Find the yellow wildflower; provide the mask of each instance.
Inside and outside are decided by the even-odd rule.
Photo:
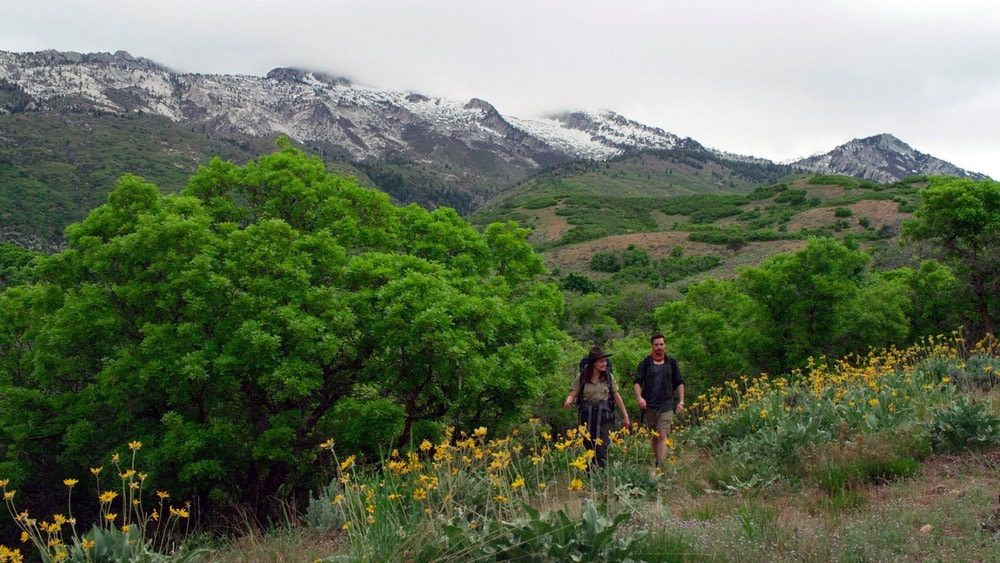
[[[331,438],[319,445],[319,448],[324,449],[329,449],[333,447],[334,442],[333,438]]]
[[[13,498],[16,492],[16,490],[13,490],[9,491],[5,491],[4,496],[4,500],[9,500]]]
[[[82,540],[82,546],[84,550],[88,550],[92,549],[96,546],[96,542],[93,540],[89,540],[86,539]]]
[[[118,493],[113,491],[106,491],[100,495],[99,499],[101,503],[109,503],[113,501],[118,495]]]
[[[156,494],[161,500],[164,499],[169,498],[170,495],[167,492],[163,491],[157,491]]]
[[[582,490],[583,486],[583,481],[580,479],[572,479],[567,489],[570,491],[577,491]]]
[[[487,433],[487,428],[485,427],[479,427],[475,429],[474,434],[475,437],[485,437]]]
[[[142,448],[142,443],[138,441],[133,441],[128,444],[130,450],[133,451],[137,451]]]
[[[525,485],[525,480],[523,477],[514,481],[511,485],[512,490],[515,490]]]
[[[341,471],[346,470],[354,464],[356,457],[355,455],[351,455],[343,461],[340,465]]]
[[[103,469],[103,467],[99,467],[95,468],[90,468],[90,472],[95,475],[99,475],[100,473]]]
[[[105,515],[105,519],[109,522],[113,522],[117,517],[117,513],[109,513]]]

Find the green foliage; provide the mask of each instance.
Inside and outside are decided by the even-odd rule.
[[[364,398],[346,397],[335,404],[331,414],[320,424],[328,425],[329,435],[334,437],[340,450],[346,452],[353,452],[364,455],[371,460],[379,460],[397,444],[405,429],[406,412],[403,406],[385,398]],[[372,433],[373,428],[379,428],[377,435]]]
[[[627,249],[595,253],[591,260],[591,268],[597,271],[608,272],[614,274],[599,283],[601,292],[608,294],[616,293],[624,286],[640,282],[652,288],[658,288],[696,274],[708,271],[718,266],[721,260],[717,255],[701,255],[683,256],[672,252],[669,256],[656,259],[651,259],[647,251],[634,245],[629,245]]]
[[[640,541],[648,535],[648,531],[636,530],[627,535],[617,534],[619,527],[630,518],[628,514],[621,514],[613,518],[600,513],[593,501],[587,499],[580,519],[572,518],[563,510],[543,513],[528,505],[522,505],[525,515],[508,522],[493,521],[490,527],[480,535],[481,543],[471,546],[468,539],[471,535],[468,524],[462,521],[445,527],[446,547],[430,544],[418,559],[430,561],[449,554],[460,554],[473,558],[478,554],[500,561],[571,561],[578,560],[601,561],[631,561],[641,547]]]
[[[712,387],[721,385],[755,369],[753,359],[758,350],[767,349],[774,345],[765,330],[761,330],[763,312],[758,304],[731,282],[721,282],[710,278],[689,286],[683,300],[665,303],[655,311],[655,316],[669,343],[673,354],[684,361],[686,386],[693,397]]]
[[[898,280],[904,285],[910,297],[906,314],[909,318],[912,329],[912,337],[917,338],[949,333],[956,326],[966,326],[966,319],[974,317],[975,313],[965,297],[967,289],[955,275],[951,268],[934,260],[923,260],[917,269],[903,268],[884,273],[882,277],[887,281]]]
[[[4,239],[35,250],[53,252],[64,245],[64,230],[69,224],[80,221],[93,209],[103,203],[118,178],[127,173],[137,174],[155,183],[166,192],[176,192],[182,189],[199,164],[207,162],[212,154],[243,162],[249,158],[249,151],[235,142],[210,138],[162,116],[138,113],[115,115],[75,108],[69,118],[58,110],[7,113],[0,110],[0,130],[4,131],[4,142],[0,143],[0,208],[0,216],[5,217]],[[191,155],[203,155],[200,160]]]
[[[522,206],[526,209],[540,209],[557,205],[560,201],[558,199],[552,196],[547,196],[534,199],[527,202]]]
[[[621,253],[614,251],[602,251],[594,254],[591,258],[589,264],[590,269],[599,272],[613,273],[621,270],[623,266]]]
[[[587,276],[573,272],[561,279],[559,283],[559,288],[564,291],[572,291],[583,294],[592,293],[597,291],[597,285],[591,280]]]
[[[855,188],[860,186],[860,180],[853,177],[841,175],[826,175],[818,174],[811,177],[808,181],[809,184],[814,185],[838,185],[850,189]]]
[[[31,275],[29,266],[38,253],[29,250],[12,244],[0,242],[0,291],[8,287],[28,283]]]
[[[838,218],[847,217],[851,217],[854,213],[848,208],[839,207],[834,209],[834,213],[835,217],[840,217]]]
[[[878,451],[873,455],[862,455],[858,457],[846,457],[830,459],[813,471],[811,477],[832,499],[850,491],[873,485],[881,485],[898,480],[912,477],[919,468],[919,461],[909,457],[894,457],[887,459],[880,457]]]
[[[740,214],[742,211],[741,206],[749,202],[747,196],[737,195],[700,194],[688,196],[678,196],[667,199],[659,206],[662,212],[669,215],[687,215],[692,223],[711,223],[718,219]]]
[[[786,203],[793,206],[805,203],[808,192],[804,189],[788,189],[783,191],[775,196],[774,201],[776,203]]]
[[[865,271],[869,257],[833,239],[812,238],[805,250],[797,253],[773,256],[757,267],[748,268],[740,274],[738,282],[742,290],[763,308],[766,321],[763,331],[772,337],[776,347],[756,351],[757,357],[763,359],[760,371],[783,373],[804,365],[808,357],[822,354],[831,357],[840,357],[852,352],[864,353],[872,342],[899,343],[908,335],[909,327],[904,312],[908,302],[891,281],[867,277]]]
[[[951,452],[980,449],[1000,443],[1000,419],[987,412],[985,403],[973,401],[967,395],[959,395],[951,404],[947,404],[934,411],[929,427],[933,448],[938,452]]]
[[[68,249],[36,260],[37,282],[9,289],[0,297],[9,308],[0,341],[4,353],[0,417],[5,465],[12,475],[28,475],[53,465],[70,474],[81,473],[130,437],[149,443],[152,469],[176,495],[193,496],[204,507],[242,505],[259,514],[269,513],[280,496],[294,496],[319,484],[316,444],[332,436],[365,455],[377,455],[395,437],[397,445],[407,443],[413,425],[426,420],[464,427],[485,424],[501,428],[519,418],[521,408],[558,363],[563,334],[556,325],[564,303],[556,286],[539,282],[543,264],[525,241],[528,232],[511,224],[493,224],[479,233],[449,208],[393,207],[385,195],[328,173],[321,162],[285,145],[282,150],[241,167],[218,159],[199,171],[181,195],[166,195],[136,176],[123,177],[104,205],[67,230]],[[381,431],[365,441],[361,430],[376,422]]]
[[[914,220],[903,222],[903,238],[916,241],[927,240],[938,245],[958,276],[967,283],[969,297],[978,312],[979,322],[970,333],[976,338],[993,331],[1000,292],[1000,247],[1000,183],[993,181],[978,182],[966,179],[935,178],[930,186],[920,192],[924,204],[914,213]]]

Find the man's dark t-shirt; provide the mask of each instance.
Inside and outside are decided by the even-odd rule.
[[[672,411],[675,407],[675,389],[684,382],[676,361],[673,357],[667,356],[664,364],[655,364],[650,356],[647,356],[639,365],[633,379],[634,383],[639,383],[642,389],[641,395],[646,401],[648,409],[655,409],[661,412]]]

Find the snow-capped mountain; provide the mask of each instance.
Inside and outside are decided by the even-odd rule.
[[[415,201],[413,190],[437,194],[423,199],[423,204],[453,206],[461,213],[470,212],[502,191],[546,167],[580,159],[605,160],[643,150],[706,151],[723,160],[740,163],[772,163],[768,160],[705,148],[693,140],[627,119],[613,112],[571,112],[540,118],[522,118],[503,114],[486,100],[459,101],[407,91],[393,91],[356,84],[344,78],[289,68],[274,69],[265,76],[176,73],[152,61],[123,52],[85,54],[50,50],[32,53],[0,52],[0,113],[61,111],[160,116],[193,131],[238,142],[284,135],[319,152],[327,158],[359,165],[379,186],[402,201]],[[915,151],[889,135],[849,142],[830,153],[797,161],[794,166],[826,173],[840,173],[887,182],[918,173],[981,177]]]
[[[0,52],[0,78],[18,85],[41,105],[64,96],[78,96],[104,111],[122,113],[144,111],[196,126],[210,125],[213,130],[255,136],[282,134],[305,143],[331,146],[355,160],[381,158],[398,153],[425,153],[433,150],[420,142],[427,135],[457,140],[472,148],[489,146],[511,159],[523,159],[527,165],[541,166],[568,159],[613,157],[629,149],[670,148],[680,140],[675,135],[631,121],[611,112],[589,113],[579,112],[535,120],[506,117],[486,101],[475,99],[463,102],[409,92],[386,90],[355,84],[343,78],[285,68],[272,70],[266,76],[177,74],[147,59],[134,57],[125,52],[89,54],[47,51],[23,54]],[[414,138],[414,127],[427,130]]]
[[[882,134],[860,139],[855,139],[827,153],[792,161],[791,165],[811,171],[830,174],[842,174],[871,180],[882,183],[890,183],[908,176],[929,175],[968,177],[978,180],[987,179],[985,175],[967,171],[942,160],[915,150],[899,139],[889,134]]]

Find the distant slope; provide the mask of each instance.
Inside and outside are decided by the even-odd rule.
[[[793,168],[766,162],[738,162],[724,159],[688,139],[674,150],[647,151],[602,162],[593,161],[577,162],[551,168],[515,186],[472,214],[469,220],[482,224],[494,221],[514,220],[533,228],[531,242],[541,247],[551,246],[633,232],[648,232],[662,228],[663,216],[658,211],[668,197],[701,194],[744,194],[793,172]]]
[[[676,258],[700,259],[701,268],[638,281],[647,286],[676,289],[702,277],[732,278],[741,267],[758,264],[771,255],[802,249],[811,235],[850,239],[873,254],[876,266],[899,267],[897,239],[901,222],[911,217],[919,202],[918,190],[927,184],[922,176],[889,185],[843,176],[789,175],[765,186],[742,180],[734,173],[711,163],[699,168],[662,159],[662,155],[645,154],[613,163],[590,163],[559,167],[524,183],[472,216],[473,221],[513,220],[532,230],[529,239],[536,247],[557,280],[574,273],[601,282],[606,289],[633,284],[637,281],[591,268],[591,261],[597,253],[624,253],[630,246],[644,249],[654,261],[674,259],[664,265],[680,265]],[[756,172],[777,175],[788,168],[763,169]]]
[[[105,202],[108,194],[124,174],[135,174],[153,183],[166,193],[182,190],[199,166],[208,165],[214,155],[239,163],[275,150],[274,138],[234,141],[198,133],[160,116],[145,114],[116,115],[90,110],[60,107],[50,110],[0,115],[0,239],[34,250],[51,251],[61,246],[65,227],[84,218],[91,210]],[[352,169],[345,169],[345,173],[357,173]]]

